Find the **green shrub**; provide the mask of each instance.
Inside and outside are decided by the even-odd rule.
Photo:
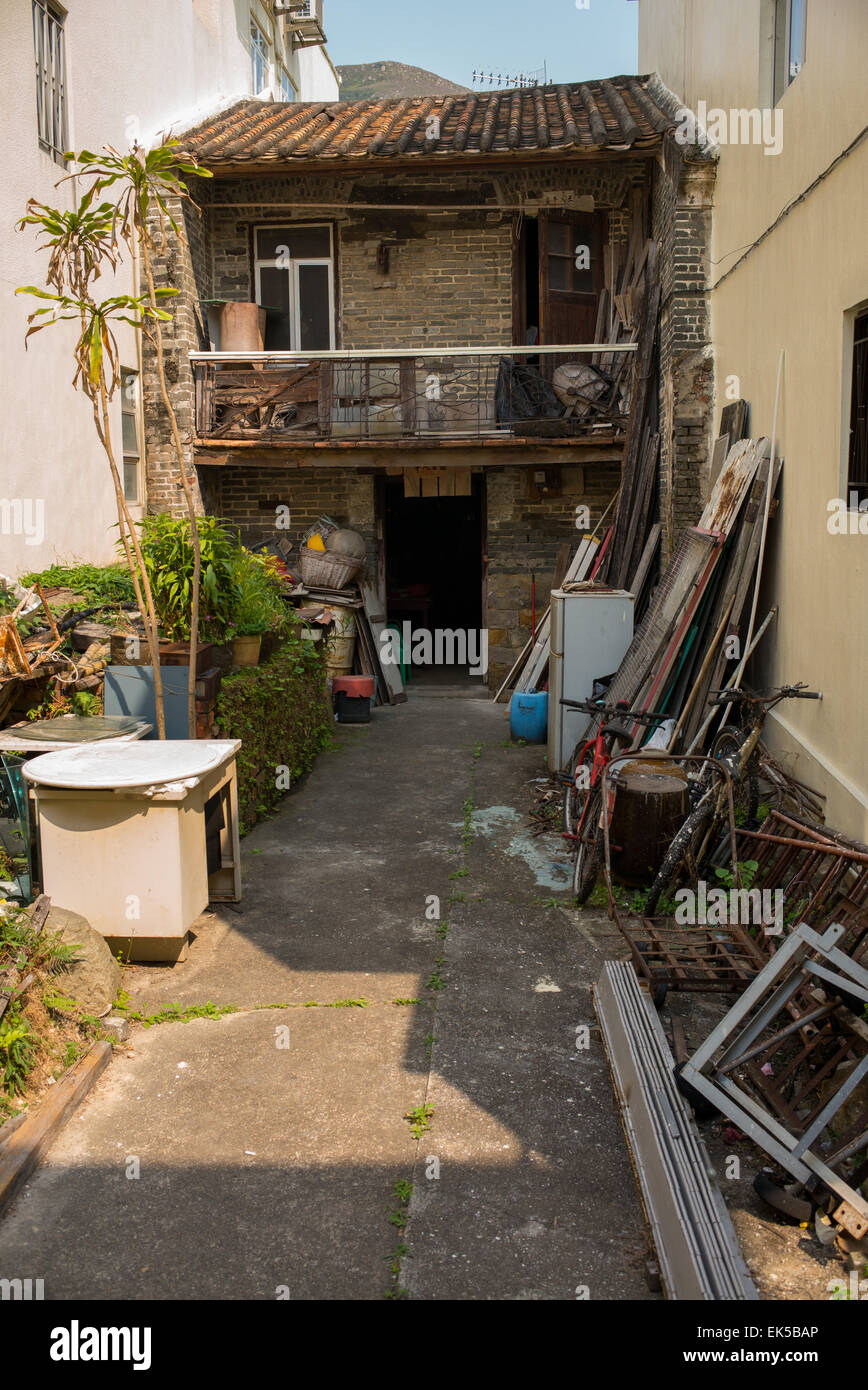
[[[232,611],[232,628],[239,635],[259,635],[271,630],[283,630],[287,615],[287,605],[280,593],[281,580],[275,572],[269,557],[260,553],[255,553],[242,546],[237,553],[234,572],[235,599]]]
[[[163,513],[143,518],[140,524],[140,541],[161,632],[170,640],[189,641],[194,559],[189,520]],[[239,544],[238,533],[215,517],[198,517],[197,526],[201,555],[199,635],[201,641],[222,641],[228,631],[236,602],[235,573]]]
[[[330,713],[326,702],[324,661],[319,646],[300,637],[301,624],[293,619],[290,635],[268,662],[256,667],[240,668],[224,678],[217,700],[216,717],[220,737],[241,739],[242,745],[238,755],[239,813],[242,833],[246,833],[260,817],[271,811],[287,790],[286,779],[278,770],[287,768],[291,785],[312,766],[315,756],[329,741],[331,730]]]

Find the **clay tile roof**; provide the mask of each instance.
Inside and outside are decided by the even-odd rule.
[[[336,161],[376,164],[393,158],[414,159],[509,157],[539,152],[547,155],[580,151],[654,147],[678,122],[675,101],[654,75],[647,77],[620,76],[605,80],[459,95],[298,104],[245,99],[194,128],[183,141],[202,163],[215,169],[278,163],[324,165]]]

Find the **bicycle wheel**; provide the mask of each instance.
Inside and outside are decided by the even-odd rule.
[[[748,763],[741,780],[733,779],[733,802],[737,824],[742,824],[747,820],[755,819],[759,804],[759,769],[758,760],[754,752]],[[743,732],[734,726],[726,725],[719,732],[712,745],[711,756],[719,760],[725,758],[734,765],[737,765],[739,752],[745,740]]]
[[[653,916],[662,897],[668,897],[675,888],[684,867],[697,868],[695,861],[712,821],[713,805],[699,806],[687,819],[673,839],[649,892],[644,909],[645,916]]]
[[[570,786],[565,788],[563,802],[563,828],[566,833],[575,834],[590,787],[594,758],[593,746],[582,752],[581,748],[577,749],[569,764]],[[587,770],[587,789],[583,791],[577,789],[575,783],[577,766],[585,766]],[[580,764],[578,761],[580,754],[582,754]]]
[[[573,890],[579,904],[584,904],[590,896],[596,884],[602,857],[602,831],[599,824],[602,807],[602,795],[599,788],[592,788],[588,795],[582,828],[576,850],[573,878]]]

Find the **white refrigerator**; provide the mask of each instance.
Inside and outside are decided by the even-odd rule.
[[[572,592],[552,590],[549,678],[548,763],[550,772],[562,771],[590,720],[588,714],[561,706],[561,697],[584,701],[592,697],[594,681],[617,670],[632,640],[634,597],[630,592],[599,587]]]

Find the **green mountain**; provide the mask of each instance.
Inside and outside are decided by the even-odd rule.
[[[338,71],[342,79],[340,95],[340,100],[360,100],[370,98],[397,98],[421,96],[459,94],[471,90],[418,67],[396,62],[386,61],[363,64],[338,66]]]

